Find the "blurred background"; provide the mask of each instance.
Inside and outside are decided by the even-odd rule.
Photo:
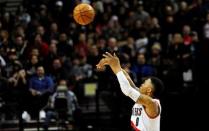
[[[161,131],[191,130],[202,131],[205,125],[201,120],[207,113],[206,104],[204,96],[207,96],[207,89],[209,86],[208,70],[209,64],[209,0],[203,0],[103,0],[85,0],[81,1],[73,0],[0,0],[0,131],[62,130],[83,131],[130,131],[130,120],[131,110],[134,103],[128,98],[121,93],[117,79],[108,67],[102,72],[98,72],[95,67],[105,51],[116,52],[120,57],[122,66],[130,75],[136,84],[140,86],[142,79],[148,76],[156,76],[163,80],[166,88],[160,99],[162,106]],[[95,19],[91,24],[84,26],[75,23],[72,14],[74,7],[81,2],[90,3],[96,11]]]

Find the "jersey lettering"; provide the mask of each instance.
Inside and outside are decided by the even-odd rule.
[[[132,108],[132,115],[136,116],[140,116],[141,114],[142,108]]]

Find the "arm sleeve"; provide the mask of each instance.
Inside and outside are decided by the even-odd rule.
[[[124,71],[121,71],[116,74],[116,75],[120,85],[120,87],[122,91],[125,95],[130,97],[130,98],[136,102],[140,96],[140,92],[133,88],[131,86],[123,72]]]

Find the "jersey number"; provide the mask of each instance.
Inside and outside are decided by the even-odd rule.
[[[136,120],[136,126],[138,126],[139,122],[139,117],[137,117]]]

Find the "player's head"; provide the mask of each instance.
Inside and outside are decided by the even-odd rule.
[[[159,98],[161,93],[162,93],[164,89],[164,85],[163,82],[159,79],[155,77],[150,77],[146,79],[145,79],[141,86],[140,85],[139,91],[143,94],[144,94],[148,95],[152,97],[156,97]]]

